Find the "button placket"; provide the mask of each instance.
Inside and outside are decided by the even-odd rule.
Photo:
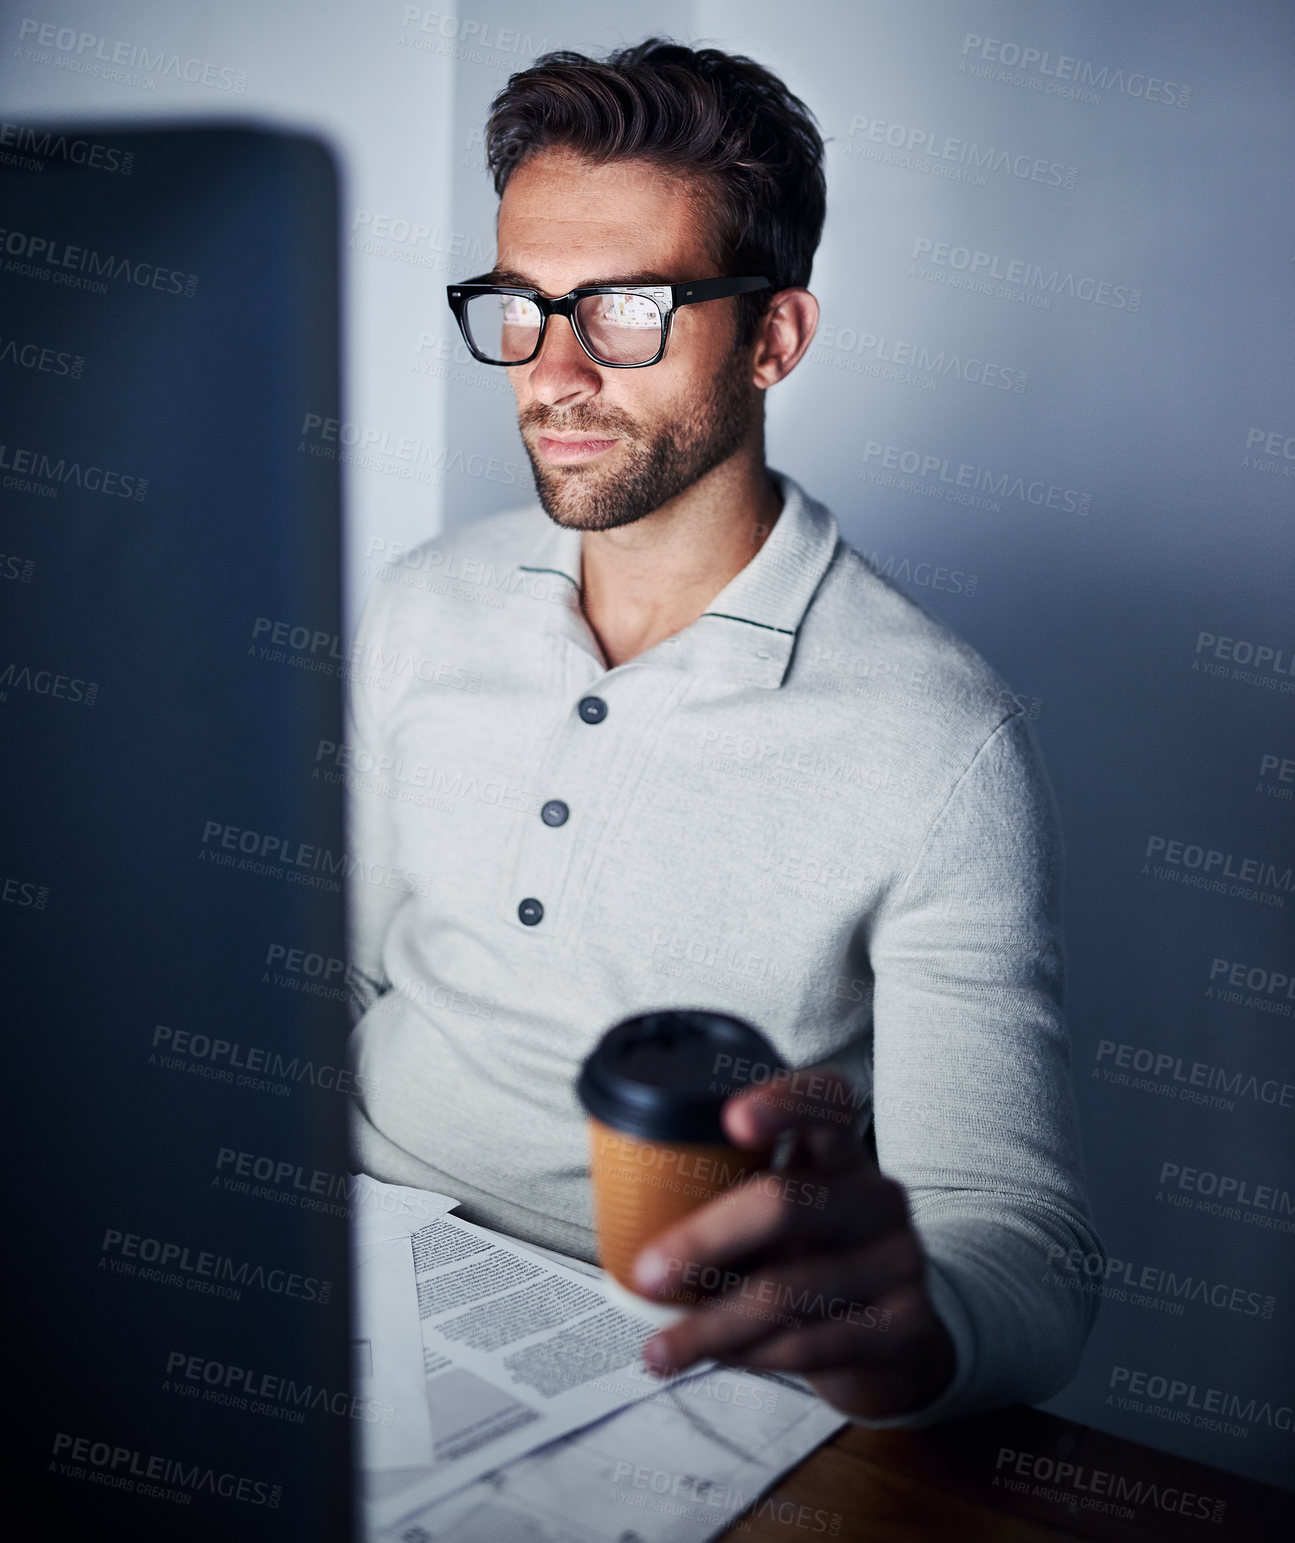
[[[523,834],[514,873],[513,895],[528,891],[517,903],[516,915],[524,926],[534,929],[544,922],[546,905],[550,908],[549,923],[557,921],[557,906],[569,880],[575,848],[570,831],[557,834],[571,819],[571,805],[563,798],[549,798],[538,808],[539,821],[532,813]],[[610,712],[605,698],[587,693],[566,709],[550,740],[536,779],[569,787],[573,781],[565,769],[573,762],[584,773],[591,746],[583,739],[588,726],[601,724]],[[542,931],[551,932],[551,926],[546,923]]]
[[[557,719],[530,784],[542,794],[562,792],[566,798],[549,798],[525,819],[505,901],[512,915],[523,898],[536,900],[543,908],[543,922],[533,925],[535,942],[557,943],[572,938],[587,905],[589,888],[601,871],[609,835],[620,827],[625,814],[624,798],[631,793],[674,705],[688,689],[688,679],[670,671],[628,666],[611,681],[607,671],[599,682],[615,689],[615,701],[593,692],[590,678],[570,682],[574,689],[563,707],[552,703]],[[561,823],[551,823],[559,804],[567,811]],[[591,718],[585,703],[597,702]]]

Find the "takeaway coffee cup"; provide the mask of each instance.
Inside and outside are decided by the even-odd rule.
[[[768,1080],[787,1065],[762,1033],[741,1018],[702,1009],[672,1009],[638,1014],[611,1027],[583,1064],[575,1089],[589,1119],[593,1200],[600,1261],[614,1282],[633,1294],[630,1270],[637,1255],[652,1238],[767,1163],[769,1153],[739,1149],[728,1142],[719,1119],[726,1099],[743,1087]],[[633,1296],[640,1311],[652,1307],[647,1298]],[[678,1308],[655,1316],[678,1318]]]

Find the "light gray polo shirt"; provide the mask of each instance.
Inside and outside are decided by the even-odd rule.
[[[364,980],[354,1041],[357,1164],[376,1177],[460,1196],[465,1217],[593,1260],[585,1125],[572,1088],[581,1061],[611,1022],[651,1007],[700,1005],[757,1023],[791,1064],[840,1063],[871,1106],[881,1168],[904,1184],[930,1261],[932,1296],[957,1345],[958,1373],[946,1396],[902,1425],[1003,1402],[1046,1398],[1069,1378],[1092,1319],[1093,1299],[1050,1283],[1057,1250],[1100,1251],[1087,1209],[1060,1001],[1059,848],[1051,799],[1024,719],[1010,693],[978,655],[867,567],[840,537],[832,514],[779,474],[784,509],[764,545],[691,626],[610,670],[580,608],[581,534],[554,525],[537,504],[440,535],[379,572],[356,634],[347,747],[321,751],[321,772],[349,786],[353,966]]]

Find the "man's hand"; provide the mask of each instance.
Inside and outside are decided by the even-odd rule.
[[[778,1173],[767,1169],[703,1206],[653,1241],[636,1259],[634,1281],[647,1294],[698,1308],[645,1343],[644,1362],[664,1374],[708,1358],[737,1366],[802,1373],[823,1399],[845,1413],[873,1419],[894,1416],[925,1406],[949,1385],[955,1369],[955,1348],[924,1287],[925,1255],[910,1222],[903,1186],[883,1176],[858,1141],[851,1084],[838,1072],[822,1067],[744,1090],[727,1101],[722,1118],[730,1140],[744,1150],[768,1149],[790,1131],[802,1157]]]

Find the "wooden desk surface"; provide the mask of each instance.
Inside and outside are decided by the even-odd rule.
[[[788,1474],[722,1536],[726,1543],[811,1543],[827,1537],[876,1543],[1041,1543],[1055,1539],[1113,1540],[1118,1543],[1167,1538],[1248,1543],[1295,1539],[1295,1495],[1195,1463],[1021,1405],[921,1432],[879,1432],[847,1427]]]

